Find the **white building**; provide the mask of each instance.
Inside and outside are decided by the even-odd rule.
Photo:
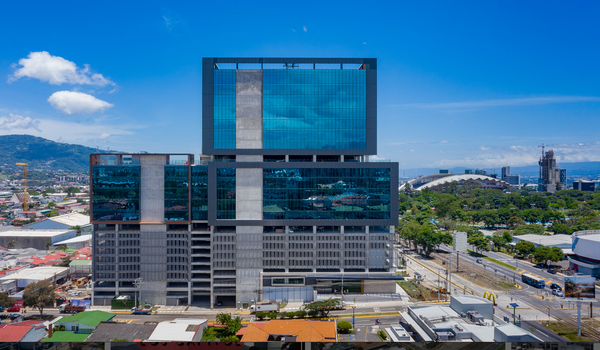
[[[47,280],[53,283],[67,278],[69,268],[65,267],[49,266],[41,266],[33,268],[24,268],[19,270],[15,273],[0,278],[0,282],[2,281],[15,280],[18,289],[24,289],[27,285],[44,280]]]
[[[600,278],[600,230],[590,230],[586,231],[579,231],[572,234],[572,248],[573,254],[568,256],[568,259],[570,263],[570,269],[583,274]]]
[[[207,319],[190,319],[186,318],[184,319],[178,318],[171,321],[165,321],[158,324],[151,335],[146,341],[151,342],[168,342],[172,341],[177,342],[197,342],[201,339],[203,331],[207,324]]]

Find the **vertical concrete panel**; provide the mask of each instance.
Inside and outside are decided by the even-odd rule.
[[[262,149],[262,70],[237,70],[236,77],[236,149]]]
[[[140,216],[141,222],[164,222],[164,166],[166,165],[167,155],[144,155],[140,157],[141,167],[140,192]]]
[[[263,200],[263,173],[262,169],[250,169],[238,168],[236,171],[236,220],[262,220]]]
[[[262,226],[237,226],[236,230],[236,295],[237,301],[244,302],[248,302],[252,300],[256,300],[257,292],[260,288],[260,273],[262,270],[262,238],[263,230]]]
[[[140,277],[144,280],[141,288],[142,294],[142,300],[146,300],[150,303],[155,304],[164,304],[166,301],[167,288],[166,275],[166,251],[167,247],[166,236],[166,225],[140,225]]]

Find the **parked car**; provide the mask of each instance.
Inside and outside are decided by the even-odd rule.
[[[557,296],[560,297],[564,297],[564,294],[562,290],[554,289],[552,292],[552,294]]]
[[[3,312],[4,311],[4,307],[2,306],[0,306],[0,312]]]
[[[546,271],[551,274],[556,274],[556,270],[552,268],[551,268]]]
[[[480,264],[484,264],[483,263],[482,259],[477,259],[476,262]]]
[[[14,306],[12,307],[7,309],[7,312],[20,312],[20,307],[16,306]]]
[[[562,290],[562,287],[559,285],[555,283],[552,283],[550,286],[551,289],[554,290]]]

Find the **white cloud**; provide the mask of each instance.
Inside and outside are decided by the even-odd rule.
[[[171,19],[167,18],[169,17],[163,16],[161,17],[164,19],[166,26],[170,31],[171,28]]]
[[[432,166],[440,166],[449,167],[458,166],[489,167],[510,165],[515,166],[533,165],[537,163],[541,155],[541,149],[536,146],[524,146],[514,145],[504,149],[494,148],[494,152],[484,152],[480,155],[458,159],[446,159],[429,165]],[[588,143],[562,144],[556,144],[546,147],[545,151],[553,150],[558,163],[563,162],[567,163],[574,162],[581,162],[600,161],[600,142],[590,142]]]
[[[115,106],[112,104],[98,99],[93,96],[81,92],[65,91],[54,92],[47,101],[57,110],[69,115],[74,114],[81,114],[85,113],[90,114],[99,111],[103,112],[107,109]]]
[[[485,151],[486,150],[490,150],[490,148],[488,147],[483,146],[485,145],[481,145],[480,149]]]
[[[8,131],[17,129],[18,130],[28,130],[33,129],[39,131],[41,131],[39,127],[40,125],[40,120],[34,119],[28,116],[26,117],[10,113],[8,117],[0,117],[0,130],[6,130]]]
[[[440,144],[446,144],[450,142],[446,140],[445,140],[441,141],[440,140]]]
[[[292,28],[291,30],[294,32],[296,32],[296,30]]]
[[[76,64],[61,57],[51,55],[45,51],[40,52],[31,52],[27,58],[23,58],[19,60],[20,67],[13,65],[16,70],[12,76],[9,76],[9,82],[15,81],[23,77],[27,77],[37,79],[43,82],[47,82],[53,85],[60,85],[64,83],[78,85],[94,85],[99,86],[114,85],[116,84],[102,75],[90,72],[90,66],[86,64],[83,69],[78,68]]]
[[[307,32],[307,30],[306,26],[303,26],[303,31],[306,32]]]
[[[486,107],[509,106],[536,105],[540,105],[564,103],[587,102],[600,102],[600,97],[592,96],[553,96],[549,97],[518,98],[510,99],[499,99],[479,101],[456,102],[446,103],[416,103],[400,105],[401,106],[429,109],[460,108],[479,108]]]
[[[365,45],[368,43],[366,42],[361,43]]]
[[[414,152],[414,149],[411,149],[410,152]]]

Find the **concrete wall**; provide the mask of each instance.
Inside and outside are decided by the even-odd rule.
[[[140,157],[141,167],[140,192],[140,221],[150,223],[162,223],[164,220],[164,167],[167,161],[167,155],[144,155]]]
[[[364,293],[396,293],[396,288],[397,284],[396,281],[390,280],[366,280],[362,283],[364,283]]]
[[[236,149],[262,149],[262,70],[237,70],[236,75]]]

